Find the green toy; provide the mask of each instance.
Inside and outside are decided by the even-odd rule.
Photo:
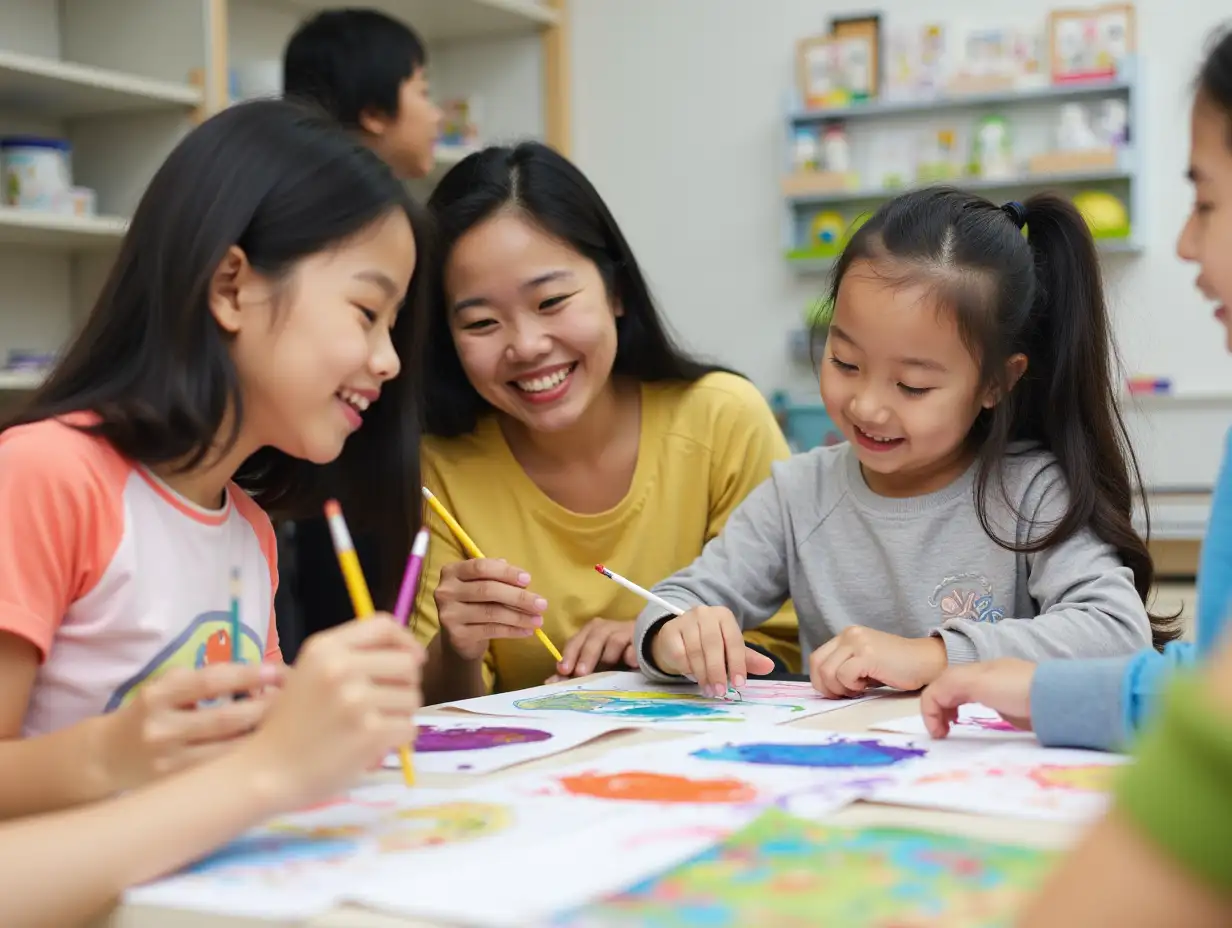
[[[824,249],[838,249],[842,246],[845,227],[845,222],[842,215],[834,211],[824,211],[817,214],[812,221],[810,232],[810,237],[813,247]]]
[[[1123,203],[1112,194],[1102,191],[1083,191],[1073,196],[1073,203],[1086,220],[1094,238],[1099,239],[1127,238],[1130,233],[1130,223],[1127,211]]]

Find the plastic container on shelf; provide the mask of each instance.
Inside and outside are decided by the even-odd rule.
[[[5,204],[25,209],[59,212],[68,211],[72,196],[71,165],[71,145],[62,139],[25,136],[0,137],[0,164],[3,174]]]
[[[831,446],[847,441],[824,407],[820,402],[797,403],[792,401],[785,391],[776,391],[770,398],[771,406],[793,453],[803,452],[819,446]]]

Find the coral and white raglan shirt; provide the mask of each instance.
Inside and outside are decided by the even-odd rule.
[[[0,435],[0,630],[30,641],[40,652],[41,660],[23,725],[23,736],[44,734],[123,706],[143,684],[174,667],[194,668],[231,660],[231,569],[240,568],[240,659],[248,663],[281,659],[272,605],[277,585],[276,539],[269,518],[241,489],[229,483],[223,508],[207,510],[178,495],[142,466],[121,456],[109,443],[72,427],[92,421],[87,413],[10,428]]]

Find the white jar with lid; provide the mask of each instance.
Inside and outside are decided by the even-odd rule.
[[[71,195],[70,143],[61,139],[22,136],[0,138],[0,159],[2,163],[5,204],[19,208],[52,211],[61,211]]]

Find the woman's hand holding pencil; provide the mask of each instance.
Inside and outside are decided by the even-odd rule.
[[[491,640],[498,638],[530,638],[542,626],[547,600],[528,589],[531,575],[503,560],[480,558],[444,564],[434,595],[442,630],[449,647],[463,660],[474,661],[483,657]]]

